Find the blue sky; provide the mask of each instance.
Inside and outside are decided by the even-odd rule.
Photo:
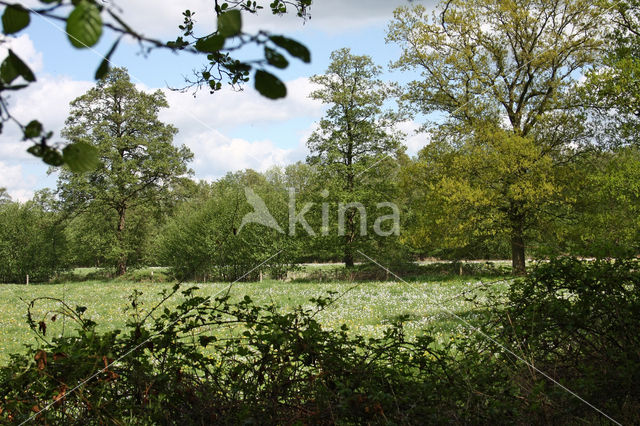
[[[184,76],[201,65],[201,58],[156,50],[145,58],[137,44],[124,40],[111,60],[116,66],[127,66],[134,82],[145,90],[164,89],[171,107],[161,113],[161,119],[176,126],[180,132],[173,143],[188,145],[196,155],[192,165],[197,179],[215,179],[230,171],[251,168],[262,170],[304,159],[306,155],[305,142],[323,112],[323,106],[307,97],[312,88],[307,77],[323,73],[329,62],[330,52],[347,46],[356,54],[368,54],[386,70],[384,78],[405,82],[416,76],[387,71],[389,62],[398,58],[400,52],[398,46],[385,44],[385,31],[395,8],[409,3],[405,0],[315,0],[311,13],[311,19],[305,23],[293,16],[275,17],[264,14],[244,18],[245,30],[265,29],[295,38],[309,47],[312,53],[312,63],[307,65],[293,59],[289,68],[277,74],[287,83],[289,94],[285,100],[273,101],[260,97],[249,84],[243,92],[227,90],[211,95],[206,91],[200,91],[195,99],[192,92],[180,93],[167,90],[167,86],[180,87],[184,85]],[[92,86],[94,73],[103,55],[110,47],[115,35],[106,32],[94,49],[77,50],[69,45],[60,23],[33,16],[31,25],[7,42],[36,72],[38,82],[10,102],[12,113],[25,122],[37,117],[58,136],[68,112],[68,103]],[[181,11],[187,8],[194,10],[202,33],[216,24],[212,12],[207,12],[210,2],[203,0],[174,1],[168,0],[130,0],[116,4],[123,9],[123,16],[132,26],[148,36],[164,40],[175,38],[180,33],[176,26],[182,22]],[[55,173],[48,175],[46,166],[24,152],[28,145],[20,142],[19,131],[8,124],[0,137],[0,187],[7,187],[12,198],[23,201],[28,200],[36,189],[55,186]],[[407,142],[410,153],[415,153],[424,142],[424,136],[409,135]],[[402,129],[410,132],[418,126],[415,122],[402,123]],[[0,46],[0,56],[6,55],[6,47]]]

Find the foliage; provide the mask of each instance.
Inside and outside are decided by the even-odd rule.
[[[453,146],[448,135],[437,135],[419,154],[417,160],[402,170],[403,187],[407,194],[409,209],[407,220],[409,229],[404,238],[415,247],[426,251],[431,255],[450,252],[469,255],[476,247],[487,251],[476,255],[482,258],[491,258],[491,251],[506,255],[504,246],[511,242],[514,226],[518,225],[518,233],[529,237],[531,228],[539,224],[545,213],[544,204],[561,197],[555,177],[557,170],[548,156],[528,138],[517,137],[498,129],[486,129],[457,146]],[[511,209],[516,203],[519,207],[517,214]]]
[[[124,274],[138,243],[135,233],[143,231],[127,225],[128,215],[137,209],[140,214],[146,209],[169,203],[173,194],[171,189],[180,185],[180,181],[190,172],[186,165],[194,155],[184,146],[176,147],[171,144],[177,129],[158,120],[159,109],[169,107],[161,91],[150,94],[137,90],[124,69],[117,68],[113,70],[92,89],[72,102],[72,109],[63,133],[66,138],[77,143],[81,142],[95,148],[102,163],[93,171],[80,174],[67,170],[61,170],[58,182],[58,191],[66,210],[79,213],[89,209],[103,221],[102,230],[106,224],[111,224],[111,238],[99,235],[104,260],[116,265],[118,274]],[[144,225],[145,221],[138,221],[138,225]]]
[[[69,262],[76,267],[96,267],[105,268],[110,275],[117,275],[117,265],[125,253],[127,269],[140,267],[154,260],[151,255],[153,242],[156,234],[163,223],[162,209],[151,206],[135,206],[127,211],[127,225],[124,230],[120,241],[115,231],[118,227],[118,217],[111,211],[106,209],[102,206],[92,206],[71,217],[65,224],[65,232],[68,243],[68,250]]]
[[[251,71],[255,69],[255,87],[264,96],[275,99],[286,96],[286,87],[276,76],[267,71],[271,67],[278,69],[286,68],[288,64],[285,53],[306,63],[310,63],[310,52],[305,46],[292,39],[265,31],[249,34],[243,31],[242,14],[255,14],[265,7],[258,1],[248,1],[230,0],[221,4],[216,3],[213,10],[217,18],[216,29],[205,29],[205,34],[198,35],[194,11],[188,10],[183,11],[184,22],[179,27],[181,34],[173,41],[166,42],[144,36],[134,28],[127,24],[120,10],[115,4],[93,0],[60,0],[56,1],[40,0],[46,4],[39,8],[28,4],[0,1],[5,7],[2,13],[3,34],[10,35],[24,30],[31,24],[31,14],[47,19],[64,22],[70,44],[76,48],[92,48],[101,38],[106,27],[118,36],[96,70],[95,77],[97,81],[103,78],[111,71],[111,58],[123,37],[128,37],[138,42],[145,53],[159,49],[196,54],[206,59],[206,64],[201,71],[196,72],[196,81],[187,81],[188,86],[207,86],[213,94],[226,82],[236,87],[249,81]],[[37,78],[30,69],[11,49],[0,67],[0,132],[4,122],[11,121],[22,130],[24,140],[30,140],[34,143],[27,151],[52,166],[66,165],[75,172],[93,170],[97,163],[97,154],[88,144],[73,142],[61,150],[50,143],[53,133],[45,130],[37,118],[26,124],[19,122],[10,112],[7,101],[8,95],[25,88]],[[275,15],[282,15],[294,10],[298,18],[307,19],[312,0],[274,0],[269,3],[268,9]],[[264,46],[264,59],[248,60],[238,58],[237,51],[248,45]],[[68,15],[60,15],[68,9]]]
[[[637,135],[640,128],[640,93],[637,83],[640,79],[640,2],[636,0],[624,0],[622,1],[605,1],[602,6],[610,12],[608,18],[613,24],[607,28],[607,50],[603,60],[603,66],[592,69],[586,75],[585,84],[581,86],[576,94],[576,101],[594,114],[593,120],[601,135],[611,147],[637,143]]]
[[[326,192],[315,197],[316,201],[327,203],[337,213],[340,209],[340,204],[347,206],[351,203],[360,203],[372,215],[378,203],[393,201],[393,186],[388,177],[398,169],[394,158],[402,155],[403,151],[399,133],[393,128],[402,115],[396,112],[384,109],[386,100],[395,93],[395,85],[380,81],[381,68],[375,65],[369,56],[360,56],[352,54],[349,49],[344,48],[331,53],[331,62],[325,74],[311,77],[311,81],[321,87],[311,93],[311,97],[329,105],[325,116],[307,142],[310,152],[307,162],[317,167],[321,179],[319,186]],[[363,223],[366,219],[353,208],[347,208],[344,214],[344,227],[342,231],[336,225],[338,221],[333,221],[331,231],[325,230],[325,236],[331,233],[339,234],[332,243],[343,246],[342,253],[345,265],[353,267],[356,251],[367,247],[366,239],[372,239],[373,232],[367,232],[367,238],[359,229],[364,228],[371,231],[372,226]],[[322,223],[326,229],[328,224]]]
[[[12,365],[0,370],[1,414],[5,420],[24,421],[30,417],[49,422],[113,423],[124,418],[136,424],[217,422],[227,424],[256,421],[276,422],[283,420],[323,423],[339,420],[381,422],[389,419],[406,420],[421,418],[440,419],[443,413],[427,401],[438,399],[438,394],[431,391],[446,384],[439,379],[422,385],[422,376],[441,371],[438,361],[427,361],[427,356],[437,359],[442,354],[429,348],[432,339],[425,337],[414,343],[406,342],[399,318],[379,340],[348,336],[346,326],[338,332],[324,331],[313,317],[332,301],[327,298],[314,299],[316,309],[300,308],[282,315],[275,306],[260,308],[248,298],[232,304],[225,298],[193,297],[194,287],[181,292],[187,297],[175,310],[158,311],[154,316],[140,310],[136,293],[132,298],[133,316],[125,330],[100,334],[95,331],[95,323],[85,317],[83,307],[72,308],[65,305],[56,315],[65,315],[77,323],[77,336],[51,339],[25,356],[13,356]],[[209,328],[225,327],[236,323],[242,324],[244,330],[239,335],[219,340],[207,332]],[[46,326],[32,320],[31,326],[46,340]],[[165,297],[171,296],[180,289],[176,286]]]
[[[24,204],[7,202],[0,205],[0,282],[24,283],[28,274],[30,282],[40,282],[47,281],[59,272],[65,269],[66,244],[59,216],[53,212],[44,211],[34,201]]]
[[[537,266],[526,279],[519,281],[511,287],[506,308],[500,317],[501,323],[495,328],[502,331],[501,341],[517,351],[522,358],[534,360],[537,368],[552,375],[558,381],[586,400],[623,423],[633,422],[640,412],[638,401],[640,397],[640,338],[636,331],[640,318],[640,273],[637,259],[600,260],[593,262],[580,261],[574,258],[561,258]],[[536,372],[521,368],[522,388],[528,388],[533,397],[539,398],[540,407],[532,403],[531,408],[540,411],[540,417],[561,407],[563,416],[587,419],[596,417],[582,402],[547,381]],[[505,354],[504,363],[510,357]]]
[[[431,130],[431,138],[437,144],[427,146],[420,159],[430,176],[430,180],[414,182],[416,187],[427,186],[426,198],[448,201],[447,208],[428,209],[424,219],[418,217],[416,223],[431,228],[417,231],[421,236],[431,231],[464,239],[458,243],[465,246],[471,234],[503,236],[511,241],[514,272],[523,273],[525,269],[525,251],[528,229],[541,226],[537,216],[543,214],[547,205],[562,201],[555,198],[557,191],[551,170],[571,160],[582,148],[586,141],[579,117],[571,113],[566,93],[575,84],[574,75],[598,61],[602,41],[598,35],[602,10],[591,2],[570,0],[475,1],[455,0],[441,3],[431,18],[424,6],[398,8],[388,31],[388,40],[399,44],[403,53],[393,67],[404,70],[419,70],[422,78],[409,83],[405,90],[404,100],[418,112],[444,114],[445,123]]]
[[[187,203],[177,210],[174,216],[162,230],[156,242],[157,258],[161,265],[171,267],[176,276],[182,279],[214,280],[219,279],[231,281],[240,279],[254,280],[267,270],[272,278],[283,279],[293,266],[296,256],[296,243],[282,229],[270,229],[261,224],[243,222],[244,216],[253,212],[246,199],[253,193],[263,200],[277,226],[288,222],[288,193],[285,188],[268,181],[257,172],[247,171],[228,175],[212,185],[203,198]]]
[[[564,196],[573,201],[555,210],[556,219],[548,221],[539,238],[544,244],[535,251],[541,255],[568,253],[574,255],[600,258],[632,256],[638,253],[640,238],[638,216],[640,189],[638,185],[640,177],[640,154],[636,146],[627,146],[597,151],[585,156],[575,163],[568,172],[563,186]]]
[[[547,379],[552,378],[620,422],[632,422],[638,416],[639,341],[634,329],[639,320],[637,289],[640,279],[637,260],[584,262],[567,258],[537,265],[527,278],[515,281],[506,295],[492,300],[493,309],[456,314],[459,319],[478,317],[487,322],[480,334],[467,322],[465,333],[451,336],[450,343],[437,344],[432,336],[434,323],[416,337],[409,338],[403,326],[411,320],[405,314],[391,320],[381,337],[366,338],[350,333],[347,326],[326,331],[315,318],[336,303],[336,296],[313,298],[312,303],[285,313],[276,305],[259,306],[249,297],[233,302],[226,296],[214,297],[177,285],[161,293],[162,302],[144,308],[139,291],[131,296],[130,320],[122,331],[98,332],[82,306],[72,307],[57,299],[41,298],[30,303],[28,322],[43,343],[24,354],[13,354],[11,363],[0,370],[0,414],[4,420],[19,422],[32,418],[41,421],[91,424],[127,421],[134,424],[212,422],[230,424],[247,422],[366,423],[422,424],[426,422],[461,424],[530,422],[560,423],[601,422],[601,414]],[[75,323],[75,334],[50,338],[47,329],[64,318]],[[44,316],[34,315],[39,303],[56,302]],[[180,295],[177,306],[168,310],[166,303]]]

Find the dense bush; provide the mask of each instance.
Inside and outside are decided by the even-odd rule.
[[[484,302],[478,306],[491,311],[485,324],[477,329],[471,338],[452,342],[449,362],[459,359],[459,368],[465,371],[464,381],[455,386],[471,386],[481,402],[483,422],[534,424],[608,424],[604,416],[595,407],[623,424],[633,424],[640,416],[640,338],[638,331],[640,320],[640,265],[637,260],[629,260],[585,262],[572,258],[562,258],[536,265],[527,277],[513,282],[507,295],[490,295],[488,304]]]
[[[527,278],[513,285],[508,296],[508,303],[495,328],[503,331],[499,339],[526,360],[534,360],[537,367],[591,403],[624,423],[630,424],[640,418],[640,290],[640,263],[636,260],[601,260],[586,262],[571,258],[562,258],[536,266]],[[597,414],[582,402],[543,378],[538,372],[523,368],[517,378],[523,385],[546,394],[548,399],[538,408],[553,409],[556,416],[561,412],[569,418],[589,418],[588,414]]]
[[[324,330],[314,318],[318,310],[325,309],[336,299],[314,298],[315,309],[301,307],[284,314],[278,306],[257,307],[248,297],[233,303],[224,295],[215,299],[199,296],[192,287],[183,291],[177,285],[162,298],[184,297],[173,311],[160,305],[143,311],[138,292],[131,297],[132,315],[125,330],[100,333],[81,307],[72,308],[60,302],[62,307],[39,318],[31,311],[41,300],[30,303],[29,323],[44,343],[25,354],[13,354],[10,364],[0,370],[0,420],[18,422],[32,418],[44,423],[89,424],[238,424],[243,423],[356,424],[565,424],[604,423],[605,417],[548,378],[553,378],[618,421],[631,424],[640,417],[640,340],[638,336],[640,271],[636,260],[582,262],[568,258],[537,265],[528,278],[515,281],[506,299],[497,299],[473,313],[483,332],[466,323],[466,336],[452,336],[449,344],[436,344],[429,329],[416,338],[406,338],[402,327],[407,318],[396,318],[381,338],[367,338],[351,335],[345,325],[339,330]],[[77,335],[46,339],[47,324],[63,315],[77,323]],[[462,314],[467,322],[473,316]]]
[[[63,233],[63,228],[55,213],[46,211],[40,206],[32,202],[24,204],[16,203],[7,203],[0,206],[0,282],[24,283],[28,274],[31,282],[40,282],[47,281],[57,273],[65,268],[65,261],[66,243]]]
[[[257,174],[230,174],[225,179],[215,183],[203,199],[183,205],[159,234],[156,245],[156,258],[161,265],[170,267],[178,279],[217,280],[233,281],[239,279],[256,280],[262,271],[277,279],[285,277],[288,270],[294,268],[295,240],[286,234],[288,222],[287,198],[288,194],[275,188]],[[280,232],[260,224],[242,222],[245,215],[254,211],[246,201],[245,188],[251,188],[265,203],[273,217],[284,230]]]
[[[34,348],[26,355],[13,355],[11,364],[0,371],[0,418],[20,423],[32,416],[40,422],[76,424],[111,424],[122,422],[133,424],[198,424],[285,423],[384,422],[392,420],[406,423],[447,419],[455,407],[454,401],[443,406],[442,395],[450,382],[443,370],[443,352],[431,348],[432,340],[426,336],[409,343],[402,330],[402,317],[389,327],[383,338],[371,339],[349,336],[346,326],[337,331],[325,331],[314,319],[316,312],[331,303],[329,298],[315,298],[316,309],[299,309],[283,315],[277,306],[257,307],[249,298],[230,304],[227,298],[210,299],[195,296],[192,288],[182,292],[187,299],[174,310],[141,311],[136,309],[126,330],[99,334],[93,322],[83,317],[84,309],[65,306],[57,315],[66,315],[78,324],[78,335],[46,340],[46,323],[51,322],[51,312],[41,321],[30,314],[31,327],[46,341],[41,348]],[[137,294],[132,299],[132,305],[139,309]],[[223,338],[214,331],[224,331]]]

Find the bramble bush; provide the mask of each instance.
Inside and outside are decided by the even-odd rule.
[[[51,321],[51,313],[41,322],[29,315],[30,325],[43,339],[43,347],[30,349],[28,355],[12,355],[12,362],[0,371],[0,415],[4,421],[22,422],[32,416],[41,423],[96,424],[125,422],[133,424],[285,423],[385,422],[391,419],[406,423],[421,419],[436,421],[444,415],[438,406],[439,396],[448,384],[446,375],[442,374],[444,351],[431,348],[432,339],[426,336],[410,342],[405,338],[400,317],[379,340],[349,335],[345,325],[338,331],[324,331],[313,316],[333,302],[330,297],[313,299],[315,309],[298,308],[283,315],[277,306],[258,307],[248,297],[231,304],[227,296],[213,299],[196,295],[192,287],[181,292],[185,300],[174,310],[156,308],[143,312],[138,304],[139,292],[132,296],[132,319],[125,330],[98,333],[94,322],[85,318],[84,308],[65,306],[54,315],[65,315],[78,325],[76,335],[46,340],[46,322]],[[180,290],[178,285],[163,295],[166,300]],[[211,331],[237,327],[221,336]]]
[[[21,422],[32,417],[37,423],[96,424],[237,424],[241,423],[352,424],[550,424],[604,423],[603,416],[541,375],[541,370],[620,422],[631,423],[640,416],[639,398],[640,344],[637,328],[640,313],[638,295],[639,272],[637,260],[583,262],[573,259],[560,259],[535,266],[528,277],[515,281],[506,296],[492,296],[473,314],[482,313],[465,336],[452,336],[448,344],[437,343],[432,337],[438,325],[433,323],[417,337],[406,337],[403,325],[409,318],[397,317],[381,338],[367,338],[351,334],[345,325],[339,330],[324,330],[315,318],[318,311],[329,308],[339,298],[334,295],[312,299],[314,308],[299,307],[285,314],[277,305],[258,306],[248,297],[233,303],[226,294],[216,298],[199,295],[194,287],[176,286],[162,293],[163,301],[150,309],[141,306],[139,291],[131,296],[130,320],[124,330],[99,332],[82,307],[73,308],[58,300],[60,308],[37,318],[31,311],[44,300],[36,299],[30,305],[28,318],[31,328],[42,338],[42,346],[28,348],[27,354],[12,354],[10,364],[0,369],[0,422]],[[49,339],[46,334],[47,324],[64,316],[76,324],[75,334]],[[172,298],[182,298],[177,307],[169,310],[163,303]]]
[[[510,289],[507,306],[498,314],[498,319],[493,325],[494,330],[500,330],[498,340],[513,348],[518,355],[528,360],[536,360],[534,365],[592,404],[625,424],[633,424],[640,416],[640,283],[640,262],[636,259],[600,260],[589,262],[567,257],[536,265],[527,278],[516,282]],[[599,420],[585,404],[542,377],[539,373],[525,367],[514,378],[524,387],[545,396],[536,405],[531,401],[529,409],[537,412],[541,421],[563,416],[567,419]]]

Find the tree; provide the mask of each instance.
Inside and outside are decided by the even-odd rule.
[[[543,238],[556,253],[569,253],[580,256],[601,258],[624,257],[637,255],[640,249],[640,148],[636,146],[625,146],[612,149],[605,149],[584,156],[573,164],[569,179],[564,189],[574,200],[570,205],[562,206],[567,211],[557,216],[571,220],[558,220],[547,225],[543,231]]]
[[[370,57],[351,54],[349,49],[344,48],[331,53],[331,62],[325,74],[313,76],[311,82],[321,87],[309,96],[329,105],[324,117],[306,143],[310,151],[308,162],[318,167],[320,176],[326,178],[325,183],[334,203],[367,202],[372,192],[384,196],[384,180],[375,180],[375,174],[388,167],[392,156],[401,151],[400,134],[393,127],[400,117],[398,113],[384,110],[384,102],[395,93],[395,86],[380,81],[381,68],[373,63]],[[354,244],[358,238],[358,220],[355,209],[351,208],[344,212],[343,259],[347,267],[354,266]]]
[[[206,87],[213,93],[222,88],[223,83],[239,86],[249,81],[250,71],[254,70],[254,85],[263,96],[276,99],[286,96],[286,86],[267,69],[286,69],[289,63],[284,52],[307,63],[311,60],[309,49],[292,39],[265,31],[258,31],[254,34],[244,33],[242,25],[242,13],[254,14],[265,7],[258,1],[229,0],[221,4],[216,0],[213,10],[217,18],[216,29],[206,29],[202,34],[195,22],[195,11],[185,10],[183,14],[184,22],[179,28],[182,34],[172,41],[167,42],[145,36],[126,23],[120,9],[115,5],[108,2],[93,0],[74,0],[40,1],[46,6],[39,8],[29,2],[19,3],[0,0],[0,5],[5,6],[2,15],[3,34],[8,35],[18,33],[30,25],[32,15],[64,23],[70,44],[78,49],[91,48],[102,38],[104,27],[112,31],[117,37],[96,70],[95,76],[96,80],[105,76],[111,68],[111,58],[123,37],[128,37],[139,43],[144,52],[161,49],[198,55],[206,59],[206,64],[201,71],[197,72],[193,81],[187,80],[188,86]],[[10,49],[0,68],[0,123],[13,122],[22,130],[24,140],[29,140],[34,143],[27,151],[53,166],[65,164],[74,171],[83,171],[94,166],[95,152],[84,145],[68,146],[61,151],[49,143],[54,134],[45,130],[37,118],[24,125],[11,114],[7,100],[9,94],[14,94],[36,81],[35,73]],[[307,20],[312,0],[272,0],[267,7],[274,15],[282,15],[294,10],[298,17]],[[237,52],[243,47],[252,44],[263,47],[264,59],[251,60],[238,58]],[[69,15],[63,14],[68,9]]]
[[[176,147],[171,144],[177,129],[158,120],[159,109],[169,107],[161,90],[149,94],[137,89],[124,69],[116,68],[85,94],[73,101],[63,134],[71,143],[84,143],[96,148],[101,163],[96,170],[82,174],[75,174],[66,169],[61,170],[58,185],[58,191],[63,202],[69,210],[80,211],[91,209],[108,210],[115,214],[115,234],[117,258],[117,274],[125,274],[130,253],[136,248],[127,243],[126,227],[128,211],[146,206],[162,205],[171,196],[171,188],[179,184],[180,180],[191,172],[186,166],[193,154],[184,146]]]
[[[557,190],[551,171],[578,154],[585,139],[579,117],[573,117],[565,100],[578,75],[599,60],[602,43],[598,33],[603,24],[600,6],[585,0],[449,0],[441,3],[430,19],[424,6],[397,8],[388,31],[388,40],[400,44],[403,53],[393,66],[399,70],[421,70],[421,79],[408,83],[403,99],[423,114],[438,113],[445,123],[430,130],[436,145],[426,147],[420,158],[431,165],[440,160],[452,162],[455,172],[439,166],[440,175],[429,172],[434,196],[448,199],[453,210],[441,212],[452,234],[469,234],[470,229],[486,235],[508,234],[511,244],[513,271],[524,274],[527,231],[538,227],[546,205],[556,201]]]
[[[286,224],[288,212],[287,193],[286,189],[273,169],[267,173],[272,179],[252,170],[246,170],[242,172],[229,173],[223,178],[205,187],[200,196],[181,205],[159,234],[156,243],[156,255],[162,265],[171,267],[176,277],[203,280],[210,279],[232,281],[241,279],[255,280],[262,276],[262,271],[268,271],[271,278],[282,279],[294,264],[297,253],[295,240],[284,232],[279,224]],[[254,193],[262,201],[279,229],[267,228],[263,224],[244,221],[255,212],[247,201]]]

